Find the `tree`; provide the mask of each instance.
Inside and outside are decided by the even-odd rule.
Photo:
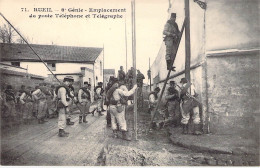
[[[3,26],[0,26],[0,41],[3,43],[13,43],[15,40],[15,36],[17,36],[17,35],[13,28],[8,24],[9,25],[4,24]]]

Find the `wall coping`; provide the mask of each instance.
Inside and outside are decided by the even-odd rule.
[[[257,56],[260,52],[260,49],[256,48],[257,49],[232,49],[222,50],[210,51],[206,52],[206,57],[214,57],[229,56],[237,56],[246,54],[249,55],[253,55],[257,54]]]

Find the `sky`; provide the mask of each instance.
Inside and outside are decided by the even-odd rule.
[[[39,44],[88,47],[97,47],[104,48],[104,68],[118,70],[122,64],[126,71],[126,47],[127,49],[127,64],[128,70],[132,65],[132,36],[131,13],[131,0],[64,0],[25,0],[21,1],[17,0],[0,0],[0,11],[20,32],[23,36],[27,38],[31,44]],[[146,77],[144,82],[148,84],[147,73],[149,66],[149,57],[151,60],[151,66],[155,59],[163,41],[162,34],[163,28],[168,16],[168,11],[169,0],[135,0],[136,36],[136,68],[140,70]],[[94,18],[91,12],[88,12],[89,8],[118,9],[125,9],[126,12],[103,13],[103,14],[122,15],[122,18],[110,19],[98,18]],[[63,18],[56,18],[55,14],[63,14],[84,15],[91,14],[90,18],[69,19]],[[52,12],[35,12],[33,8],[51,8]],[[38,15],[47,15],[52,14],[53,18],[38,18]],[[68,9],[83,10],[83,12],[69,12]],[[0,17],[0,25],[6,22]],[[31,15],[35,15],[35,18],[29,17]],[[124,37],[127,33],[127,39]],[[61,9],[65,9],[64,13]]]

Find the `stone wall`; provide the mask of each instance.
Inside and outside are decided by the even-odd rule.
[[[259,134],[259,116],[260,118],[259,105],[260,100],[259,97],[259,50],[257,51],[229,52],[230,53],[214,54],[207,57],[207,69],[208,101],[208,109],[210,120],[210,132],[218,134],[233,134],[238,133],[246,136]]]

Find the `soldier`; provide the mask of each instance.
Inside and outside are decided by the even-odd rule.
[[[123,69],[123,66],[120,66],[120,70],[118,72],[118,79],[119,81],[124,80],[126,75]]]
[[[22,87],[21,93],[22,93],[19,99],[21,106],[20,105],[21,109],[20,107],[23,116],[23,120],[24,124],[30,124],[31,121],[33,116],[32,109],[33,111],[33,103],[31,91],[31,87],[29,86],[28,86],[26,91],[25,88],[26,87]],[[24,86],[23,84],[22,86]]]
[[[180,116],[181,118],[180,112],[179,105],[180,107],[179,98],[179,93],[177,89],[176,90],[176,85],[175,81],[170,81],[170,86],[167,91],[167,94],[165,98],[167,101],[167,107],[169,115],[169,118],[164,122],[169,123],[171,122],[176,126],[180,124]]]
[[[82,118],[84,123],[87,123],[86,119],[86,115],[89,111],[89,110],[91,103],[91,94],[89,89],[91,86],[91,85],[87,83],[89,82],[83,82],[84,86],[83,87],[79,89],[78,96],[79,106],[80,108],[79,123],[82,123]]]
[[[128,138],[127,130],[127,126],[125,118],[125,106],[127,102],[125,101],[124,101],[123,97],[127,97],[133,94],[134,94],[135,90],[137,87],[137,85],[133,85],[135,86],[129,91],[125,91],[119,88],[118,80],[116,79],[114,79],[112,87],[108,90],[107,95],[107,97],[110,103],[111,121],[113,133],[115,138],[117,137],[117,125],[116,121],[118,122],[119,128],[122,133],[122,139],[131,141],[130,140],[132,139],[129,136]]]
[[[33,104],[33,117],[37,118],[38,110],[38,104],[34,98],[34,96],[32,96]],[[35,86],[34,90],[32,90],[32,93],[40,88],[38,87],[40,86]]]
[[[39,124],[43,124],[44,122],[48,122],[45,119],[47,112],[47,103],[46,94],[44,92],[46,91],[43,85],[41,83],[41,86],[36,90],[32,93],[32,97],[33,96],[35,101],[37,104],[37,116],[38,122]]]
[[[77,101],[76,97],[73,95],[75,95],[74,90],[74,86],[73,88],[72,84],[68,86],[69,90],[69,95],[70,99],[73,99],[72,102],[71,106],[72,104],[73,106],[73,103]],[[71,121],[71,111],[69,110],[66,114],[66,125],[74,125],[74,122]]]
[[[73,77],[69,76],[65,76],[63,82],[64,84],[61,85],[56,88],[57,100],[58,98],[57,108],[59,115],[58,119],[59,137],[67,137],[69,133],[64,131],[64,130],[66,126],[66,113],[70,112],[69,111],[69,107],[72,103],[72,100],[70,96],[70,90],[69,86],[71,86],[72,85],[74,81]]]
[[[102,87],[102,82],[100,83],[99,81],[98,84],[99,85],[94,88],[94,101],[96,101],[97,107],[98,108],[96,108],[99,115],[99,116],[103,116],[103,114],[101,114],[102,108],[102,104],[101,106],[102,102],[102,98],[103,94],[104,91]]]
[[[155,112],[156,105],[158,101],[158,93],[160,92],[160,88],[158,87],[156,87],[153,92],[149,93],[149,107],[150,105],[149,109],[151,113],[151,121],[153,116],[154,116]],[[155,129],[156,127],[156,121],[155,123],[156,118],[154,118],[153,123],[153,124],[152,128]]]
[[[180,82],[182,85],[180,96],[181,100],[182,100],[181,103],[180,107],[181,107],[182,118],[181,122],[183,125],[183,133],[186,134],[188,133],[188,122],[190,118],[190,115],[192,115],[192,119],[194,124],[195,124],[195,129],[194,134],[197,135],[201,135],[202,133],[200,130],[200,125],[199,127],[200,122],[199,109],[199,103],[196,98],[198,95],[196,92],[194,85],[187,80],[186,78],[182,78]],[[191,90],[191,94],[188,93],[188,89],[190,88]]]
[[[141,87],[142,89],[143,83],[144,78],[145,79],[144,75],[139,71],[141,70],[137,70],[137,81],[138,87]]]
[[[106,94],[105,99],[105,103],[104,103],[107,107],[107,117],[106,115],[107,125],[109,127],[111,127],[111,117],[109,105],[109,101],[107,97],[107,93],[108,91],[112,86],[114,82],[113,82],[115,78],[113,77],[115,76],[110,76],[109,81],[107,84],[107,87],[105,89],[105,96]]]
[[[15,94],[13,90],[11,85],[7,85],[5,92],[4,90],[3,100],[3,104],[6,108],[5,107],[5,112],[4,117],[5,115],[8,119],[7,118],[7,123],[8,125],[6,126],[11,126],[13,122],[16,122],[16,117],[17,113],[15,107],[16,101]]]
[[[51,84],[50,93],[48,104],[49,116],[50,114],[49,118],[55,118],[57,116],[56,111],[57,110],[56,107],[57,109],[56,104],[57,96],[55,92],[55,87],[56,86],[52,85]]]
[[[163,35],[165,35],[164,39],[166,47],[166,56],[167,70],[174,70],[175,67],[172,66],[173,62],[172,62],[175,58],[176,57],[177,45],[180,38],[180,32],[177,23],[175,22],[176,18],[176,13],[171,13],[171,18],[167,22],[165,25],[163,33]]]

